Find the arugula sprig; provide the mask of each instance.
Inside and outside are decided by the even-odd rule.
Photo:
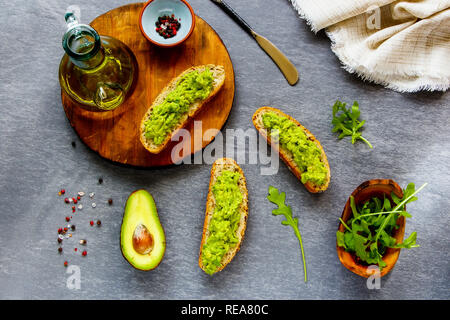
[[[360,114],[359,106],[358,102],[354,102],[351,108],[346,109],[346,103],[342,103],[341,101],[337,100],[333,106],[333,116],[332,123],[334,127],[331,132],[335,132],[342,131],[337,138],[341,139],[347,136],[351,136],[352,145],[359,139],[363,141],[371,148],[373,148],[371,144],[368,140],[364,138],[359,130],[362,129],[363,125],[365,124],[365,120],[361,121],[359,120]]]
[[[273,210],[272,213],[274,215],[282,215],[286,218],[281,223],[286,226],[291,226],[293,229],[295,234],[298,239],[300,245],[303,263],[304,273],[304,281],[307,282],[307,275],[306,264],[302,239],[298,226],[298,217],[293,218],[292,211],[291,207],[285,204],[285,199],[286,195],[285,192],[279,193],[278,189],[272,186],[269,186],[269,194],[267,197],[268,200],[278,206],[278,208]]]
[[[419,246],[416,243],[417,233],[413,232],[410,236],[401,243],[397,243],[396,239],[390,235],[398,228],[397,221],[400,216],[411,219],[411,215],[405,210],[405,205],[409,203],[417,200],[416,194],[422,190],[427,184],[422,185],[419,189],[415,190],[415,185],[411,182],[404,190],[403,197],[399,198],[393,193],[390,195],[396,207],[392,208],[391,203],[387,197],[382,198],[384,199],[374,198],[364,203],[362,207],[358,210],[356,206],[354,198],[350,196],[350,204],[353,215],[347,222],[340,220],[346,230],[345,232],[337,231],[337,240],[338,246],[344,247],[346,251],[355,253],[358,258],[369,264],[378,264],[381,270],[387,264],[381,259],[387,248],[404,248],[408,249]]]

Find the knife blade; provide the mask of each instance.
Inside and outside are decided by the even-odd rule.
[[[272,43],[266,38],[259,34],[255,32],[245,20],[239,16],[237,12],[223,0],[211,0],[221,8],[236,22],[250,35],[254,38],[259,45],[271,58],[279,68],[287,80],[289,84],[293,86],[297,83],[299,78],[298,71],[290,60]]]

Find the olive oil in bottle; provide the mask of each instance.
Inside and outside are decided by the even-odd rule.
[[[120,41],[114,38],[106,36],[100,36],[92,27],[79,23],[73,12],[67,12],[65,18],[68,28],[63,38],[62,44],[66,53],[61,61],[59,71],[59,79],[61,87],[71,98],[79,103],[82,108],[92,111],[106,111],[115,109],[122,104],[132,86],[137,68],[134,56],[128,47]]]

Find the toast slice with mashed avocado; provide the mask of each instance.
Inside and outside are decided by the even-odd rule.
[[[262,107],[255,112],[252,119],[254,125],[259,132],[274,149],[278,151],[281,158],[298,179],[304,184],[307,190],[313,193],[323,192],[328,188],[331,176],[329,164],[325,152],[320,143],[311,132],[310,132],[295,119],[277,109],[269,107]],[[274,136],[278,138],[279,143],[273,143]]]
[[[142,119],[140,127],[140,140],[144,147],[150,152],[155,154],[159,153],[167,146],[170,141],[172,136],[180,129],[185,127],[188,123],[190,118],[194,117],[210,99],[214,97],[223,86],[225,79],[225,73],[224,66],[211,65],[206,65],[198,66],[187,69],[169,83],[156,98]]]
[[[245,177],[242,170],[234,160],[226,158],[222,158],[215,161],[212,168],[206,207],[206,212],[200,249],[199,265],[202,270],[211,275],[222,270],[233,258],[239,250],[245,233],[248,215],[248,194]]]

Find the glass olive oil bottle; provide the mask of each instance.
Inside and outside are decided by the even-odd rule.
[[[59,69],[59,77],[60,85],[70,97],[76,101],[85,109],[93,111],[106,111],[115,109],[123,102],[132,86],[137,68],[135,57],[127,46],[119,40],[106,36],[100,36],[91,26],[79,23],[73,12],[67,12],[65,18],[68,28],[61,42],[66,53],[61,61]]]

